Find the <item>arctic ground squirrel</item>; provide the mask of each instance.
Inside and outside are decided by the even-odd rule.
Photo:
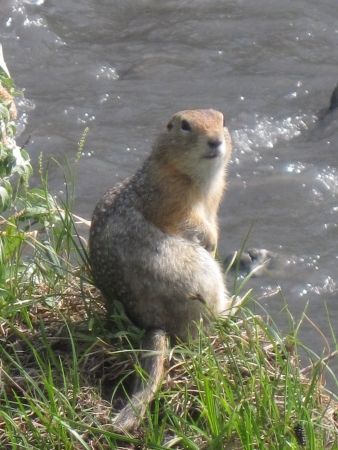
[[[150,351],[149,358],[144,357],[144,368],[149,374],[148,381],[142,386],[135,387],[129,402],[114,419],[114,428],[130,432],[138,425],[160,383],[164,370],[164,361],[168,346],[167,336],[185,340],[193,333],[197,323],[208,323],[217,314],[230,314],[232,303],[226,288],[221,267],[214,257],[218,234],[217,212],[225,187],[226,169],[232,150],[231,137],[224,125],[222,113],[211,109],[201,110],[187,110],[176,113],[160,133],[150,154],[140,169],[131,177],[118,186],[107,191],[94,211],[90,233],[90,260],[94,282],[104,295],[108,308],[116,299],[122,303],[127,314],[134,323],[147,331],[143,348]]]

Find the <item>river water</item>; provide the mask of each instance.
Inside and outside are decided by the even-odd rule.
[[[286,332],[290,326],[286,305],[298,321],[304,310],[329,341],[305,318],[300,334],[307,345],[320,354],[330,345],[334,349],[330,326],[338,333],[338,158],[338,112],[319,120],[320,111],[328,106],[331,93],[338,81],[338,10],[336,0],[231,0],[224,2],[213,0],[83,0],[77,3],[66,0],[0,0],[0,37],[8,66],[24,96],[19,102],[21,143],[30,135],[29,151],[35,164],[40,152],[74,160],[80,138],[85,128],[90,128],[77,171],[76,212],[89,219],[95,203],[107,187],[133,173],[148,152],[155,135],[173,113],[182,109],[214,107],[223,111],[234,140],[234,152],[229,173],[229,187],[221,208],[219,254],[224,257],[240,247],[251,228],[247,246],[268,249],[277,255],[275,267],[249,283],[260,303]],[[63,180],[58,171],[51,169],[50,180],[55,193],[64,191]],[[330,368],[338,373],[338,362],[333,361]]]

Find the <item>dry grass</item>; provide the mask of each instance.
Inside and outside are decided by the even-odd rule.
[[[3,320],[0,327],[0,339],[3,357],[1,363],[1,389],[12,412],[11,420],[18,433],[24,433],[28,442],[34,443],[37,435],[31,431],[32,425],[52,448],[85,448],[83,442],[91,449],[116,448],[190,448],[174,430],[180,429],[199,448],[245,448],[237,432],[224,433],[222,446],[210,447],[210,441],[200,429],[208,414],[205,409],[208,405],[207,380],[220,386],[212,386],[213,395],[229,403],[229,410],[224,409],[226,417],[231,421],[231,404],[238,405],[244,402],[259,403],[267,382],[273,386],[273,401],[277,407],[280,420],[287,418],[289,435],[293,436],[293,425],[302,419],[294,406],[290,412],[285,396],[286,386],[294,378],[297,392],[311,392],[311,409],[309,416],[314,426],[320,428],[324,448],[337,448],[338,406],[322,385],[319,371],[309,377],[301,374],[295,345],[274,339],[261,317],[248,314],[245,319],[218,324],[218,332],[208,337],[201,335],[199,342],[176,346],[168,356],[168,368],[161,392],[155,402],[155,415],[150,414],[134,440],[122,443],[110,429],[113,411],[120,408],[125,400],[124,387],[127,391],[137,360],[137,350],[141,334],[118,312],[114,322],[106,324],[104,304],[97,290],[87,283],[80,286],[75,277],[60,294],[51,296],[50,288],[40,287],[30,308],[28,316],[19,315],[10,321]],[[50,441],[50,431],[44,415],[40,416],[30,404],[33,397],[43,398],[46,389],[44,376],[50,368],[53,386],[62,393],[57,409],[58,418],[68,419],[81,439],[71,439],[71,447]],[[9,448],[8,420],[0,420],[0,442],[4,448]],[[161,436],[162,446],[155,445],[147,435],[157,424],[163,427]],[[269,422],[269,411],[265,411],[267,428],[277,425]],[[265,428],[261,432],[263,440],[272,438]],[[12,409],[18,398],[25,399],[18,403],[24,406]],[[234,398],[227,400],[225,396],[229,391]],[[238,407],[239,416],[243,411]]]

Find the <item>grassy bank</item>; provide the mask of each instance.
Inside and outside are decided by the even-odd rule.
[[[299,366],[299,352],[302,346],[298,338],[299,324],[294,324],[287,337],[282,337],[270,320],[253,314],[246,307],[233,320],[219,321],[210,337],[200,333],[199,339],[186,345],[176,345],[168,357],[168,370],[163,386],[152,405],[142,426],[135,436],[119,436],[111,430],[111,423],[114,409],[119,409],[125,400],[133,375],[140,372],[138,347],[143,333],[131,324],[117,305],[113,324],[106,328],[104,303],[99,293],[91,284],[85,241],[77,233],[72,212],[71,187],[66,198],[58,203],[48,190],[48,164],[40,159],[41,188],[29,188],[30,167],[28,154],[15,145],[15,116],[11,99],[14,85],[3,70],[0,80],[8,95],[0,95],[1,146],[0,165],[2,175],[0,189],[0,390],[1,394],[0,423],[0,449],[112,449],[117,448],[150,449],[314,449],[338,448],[338,398],[323,389],[322,376],[326,361],[311,356],[312,364],[305,368]]]

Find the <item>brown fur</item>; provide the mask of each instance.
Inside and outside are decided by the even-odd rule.
[[[225,186],[225,170],[231,154],[231,142],[229,134],[223,126],[223,114],[213,110],[187,110],[175,114],[169,122],[167,128],[160,133],[148,158],[134,176],[116,188],[108,190],[94,212],[90,235],[90,259],[95,282],[105,295],[108,305],[116,299],[123,303],[127,313],[136,324],[147,330],[151,349],[156,352],[146,368],[150,380],[140,389],[136,389],[129,404],[118,414],[114,422],[116,429],[131,430],[136,427],[160,383],[163,367],[163,355],[166,350],[165,333],[185,340],[202,317],[208,321],[217,313],[229,314],[231,307],[220,266],[213,258],[218,236],[217,213]]]

